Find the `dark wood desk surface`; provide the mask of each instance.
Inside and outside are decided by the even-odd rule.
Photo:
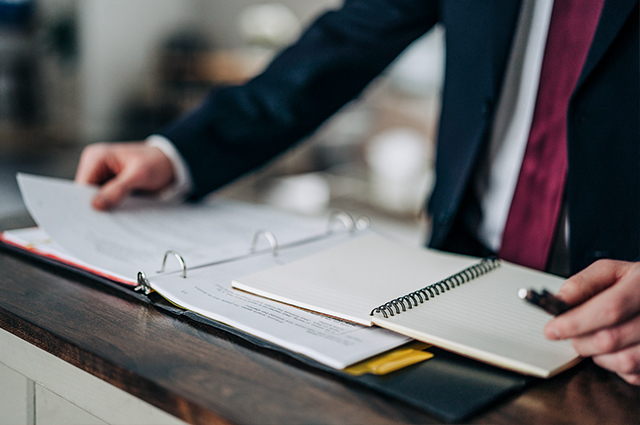
[[[232,335],[160,312],[153,307],[85,278],[0,249],[0,327],[76,366],[188,422],[195,423],[329,423],[352,424],[395,423],[440,423],[436,419],[401,402],[390,400],[372,391],[344,382],[329,374],[316,370],[278,353],[260,349]],[[540,382],[472,419],[472,423],[511,424],[572,423],[589,424],[616,423],[627,424],[640,422],[640,390],[585,360],[580,366],[553,379]],[[25,220],[8,221],[0,222],[0,229],[29,224]]]

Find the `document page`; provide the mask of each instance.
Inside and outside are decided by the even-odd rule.
[[[80,260],[118,275],[134,279],[138,271],[143,270],[149,276],[155,275],[161,266],[164,253],[170,250],[176,251],[183,257],[188,268],[214,263],[249,254],[254,235],[258,230],[268,230],[275,236],[280,246],[322,234],[326,231],[326,221],[304,217],[257,205],[231,201],[218,200],[211,203],[191,204],[170,204],[143,197],[129,197],[119,208],[106,212],[95,211],[90,204],[98,188],[89,186],[77,185],[70,181],[23,174],[18,174],[18,181],[25,203],[33,219],[55,241]],[[176,260],[168,259],[167,272],[180,270]],[[268,249],[267,241],[261,241],[258,249]]]
[[[407,337],[379,328],[366,327],[300,309],[243,292],[231,288],[231,279],[245,273],[254,273],[268,268],[287,263],[345,242],[353,237],[349,235],[339,235],[278,252],[277,256],[264,254],[190,271],[186,279],[176,275],[158,276],[150,279],[151,286],[161,295],[184,308],[221,322],[309,357],[329,366],[340,369],[410,341]]]
[[[81,269],[117,282],[129,285],[137,285],[136,280],[130,277],[121,276],[100,268],[86,263],[78,259],[54,241],[39,227],[18,229],[0,232],[0,241],[26,250],[34,253],[72,266]]]

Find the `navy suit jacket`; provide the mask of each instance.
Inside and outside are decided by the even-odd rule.
[[[469,233],[469,223],[463,219],[473,200],[469,200],[469,181],[485,146],[499,96],[521,6],[519,1],[480,0],[346,0],[343,8],[324,14],[306,31],[298,42],[283,51],[264,73],[242,86],[214,90],[197,109],[161,132],[174,143],[189,165],[194,181],[193,197],[198,198],[266,162],[309,134],[340,107],[355,97],[409,44],[440,21],[446,28],[446,69],[437,150],[436,170],[437,182],[428,204],[428,210],[433,219],[430,247],[482,255],[461,236]],[[640,116],[639,83],[638,0],[606,0],[596,34],[568,109],[568,159],[567,199],[570,228],[570,258],[572,272],[579,271],[597,258],[637,259],[640,252]]]

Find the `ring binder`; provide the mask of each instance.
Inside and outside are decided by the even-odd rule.
[[[177,259],[181,266],[182,270],[182,277],[186,279],[187,271],[187,267],[185,262],[182,256],[178,253],[170,250],[171,251],[166,251],[163,258],[162,266],[158,273],[164,273],[167,257],[170,255],[172,255]]]
[[[333,230],[331,226],[335,221],[339,221],[344,224],[348,232],[352,232],[356,229],[363,230],[367,228],[370,224],[369,218],[365,216],[361,216],[354,220],[351,215],[343,211],[335,211],[329,216],[327,234],[331,234]],[[260,230],[255,233],[250,249],[252,253],[256,251],[259,239],[263,236],[267,239],[271,247],[273,256],[277,256],[279,248],[278,243],[273,233],[267,230]],[[169,250],[165,252],[163,259],[161,269],[156,273],[163,273],[165,268],[168,255],[172,255],[179,261],[182,271],[182,278],[187,278],[187,266],[182,256],[176,251]],[[137,285],[133,291],[142,292],[147,296],[152,290],[149,281],[144,272],[139,271],[137,277]]]
[[[327,228],[327,234],[332,234],[333,230],[333,224],[338,221],[344,224],[345,227],[348,232],[353,232],[356,227],[356,223],[350,214],[344,211],[336,210],[331,213],[328,219]]]
[[[255,233],[251,246],[250,251],[255,253],[257,246],[258,241],[262,235],[267,239],[272,249],[272,255],[276,257],[278,250],[278,244],[274,234],[267,230],[260,230]]]
[[[478,263],[440,281],[405,295],[392,300],[375,308],[371,311],[370,316],[374,316],[374,314],[382,314],[384,318],[397,315],[421,304],[438,295],[479,277],[499,267],[501,261],[493,256],[482,260]]]

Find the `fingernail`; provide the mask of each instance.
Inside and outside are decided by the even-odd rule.
[[[549,339],[556,339],[554,340],[560,339],[560,335],[557,329],[553,328],[546,328],[544,331],[545,336]]]
[[[102,196],[98,195],[96,196],[95,196],[92,203],[94,207],[95,208],[99,210],[104,210],[108,207],[108,203],[106,199]]]

